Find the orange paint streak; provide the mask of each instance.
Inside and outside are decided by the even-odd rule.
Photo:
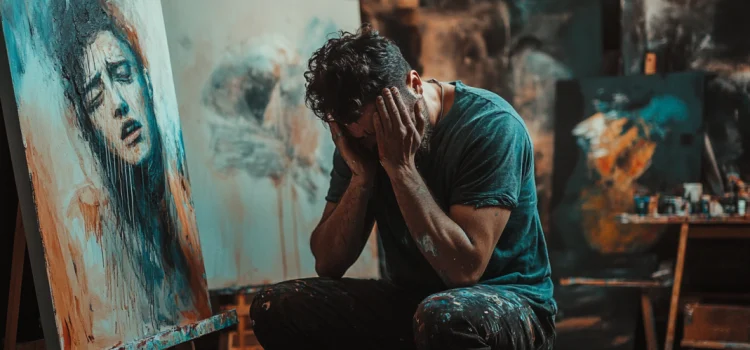
[[[48,152],[38,151],[33,136],[29,133],[24,134],[27,147],[25,151],[34,193],[34,200],[39,227],[44,248],[48,276],[57,326],[61,333],[61,343],[71,348],[86,347],[92,337],[92,316],[90,312],[83,312],[78,306],[80,300],[88,300],[88,290],[80,288],[87,285],[83,262],[79,246],[71,242],[71,238],[57,214],[54,205],[54,199],[60,196],[54,188],[55,179],[46,168],[46,164],[53,164]],[[27,118],[21,118],[22,131],[32,130]],[[35,115],[43,115],[38,113],[31,113]],[[78,266],[77,270],[72,267]]]
[[[290,111],[289,126],[288,124],[290,134],[289,136],[288,145],[294,148],[297,161],[299,161],[303,167],[309,167],[316,163],[316,153],[319,147],[320,133],[316,126],[317,121],[312,118],[308,117],[305,106],[297,106]]]
[[[224,197],[227,203],[229,220],[230,222],[235,224],[238,229],[232,236],[234,241],[233,254],[238,275],[237,277],[239,281],[244,281],[242,258],[244,253],[244,243],[245,233],[243,232],[244,222],[245,207],[240,195],[241,191],[224,191],[228,195]],[[233,188],[241,188],[236,179],[236,177],[231,177],[231,184]]]
[[[103,229],[101,213],[102,208],[108,204],[108,200],[102,197],[100,191],[95,188],[92,184],[87,184],[76,190],[73,196],[73,200],[68,209],[67,216],[70,221],[76,218],[82,218],[84,222],[85,234],[88,239],[92,234],[100,245],[102,242]]]
[[[275,186],[277,190],[277,206],[279,229],[280,241],[281,247],[282,269],[282,278],[286,279],[288,275],[287,258],[286,253],[284,225],[283,193],[283,189],[281,186],[282,182],[278,181],[274,181]]]
[[[627,120],[623,118],[612,123],[599,138],[600,145],[596,145],[595,149],[599,150],[604,149],[607,154],[594,157],[594,166],[603,178],[610,178],[615,170],[615,164],[620,155],[633,145],[638,136],[638,130],[634,128],[629,129],[625,134],[621,135],[622,126]]]
[[[648,248],[656,242],[663,228],[639,225],[622,225],[611,219],[612,215],[632,210],[635,191],[635,182],[649,169],[657,144],[639,136],[639,130],[648,135],[650,131],[650,125],[640,122],[623,133],[623,128],[628,121],[627,117],[616,120],[607,122],[606,128],[592,142],[592,149],[589,154],[590,165],[601,175],[600,180],[581,191],[581,211],[584,234],[589,244],[598,251],[604,253],[614,253],[637,252]],[[586,121],[595,126],[594,118],[599,118],[601,114],[596,114]],[[593,126],[590,130],[597,130]]]
[[[588,241],[594,249],[603,253],[621,253],[637,251],[649,247],[659,238],[658,234],[663,228],[643,225],[623,225],[611,219],[614,214],[628,211],[632,209],[633,203],[634,188],[606,187],[598,184],[598,186],[586,189],[582,193],[581,199],[582,203],[581,210],[583,228]]]
[[[195,219],[194,209],[191,202],[191,192],[190,187],[186,179],[182,176],[178,174],[173,174],[170,170],[167,174],[170,192],[173,197],[178,218],[181,227],[179,241],[181,246],[181,250],[185,257],[188,265],[189,273],[189,281],[191,288],[197,315],[201,318],[207,318],[211,316],[211,312],[207,289],[207,282],[205,278],[205,269],[201,252],[197,226]],[[185,319],[182,324],[198,321],[200,319]],[[176,164],[172,163],[172,169],[177,169]]]
[[[375,224],[372,229],[369,241],[371,252],[372,259],[373,261],[377,261],[379,252],[377,242],[377,224]]]
[[[147,59],[141,50],[140,40],[136,30],[129,25],[125,19],[125,17],[116,5],[110,1],[102,1],[104,4],[105,10],[114,21],[117,26],[123,30],[136,54],[141,60],[145,68],[148,68],[149,64]]]
[[[291,185],[292,197],[292,210],[293,232],[293,240],[294,248],[295,260],[297,271],[297,275],[298,277],[302,275],[300,257],[298,237],[299,234],[298,229],[298,219],[299,210],[298,212],[299,201],[295,185]]]
[[[632,153],[628,159],[624,167],[627,171],[627,176],[630,178],[637,178],[644,174],[650,165],[652,157],[656,149],[656,143],[645,140],[638,140],[632,151]]]

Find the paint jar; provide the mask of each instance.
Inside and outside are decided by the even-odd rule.
[[[676,197],[672,196],[664,196],[661,202],[660,209],[660,213],[664,215],[675,215],[677,212],[678,207],[676,201]]]
[[[710,213],[710,204],[711,200],[710,195],[703,195],[701,198],[699,205],[699,212],[702,214],[709,215]]]
[[[686,208],[685,204],[688,202],[683,198],[674,196],[676,197],[672,197],[672,201],[674,202],[675,212],[675,214],[680,216],[689,215],[689,210],[686,214]]]
[[[746,214],[746,205],[747,203],[745,198],[739,198],[737,202],[737,214],[741,216],[745,216]]]
[[[684,195],[685,198],[689,198],[693,201],[698,201],[702,197],[703,193],[703,187],[702,183],[683,183]]]
[[[659,196],[657,195],[653,195],[655,196],[650,196],[650,198],[648,204],[648,214],[652,216],[656,216],[658,215],[659,201]]]
[[[650,197],[648,196],[636,196],[634,197],[635,203],[635,213],[642,216],[646,215],[648,212]]]
[[[724,210],[722,204],[718,201],[713,199],[710,203],[710,215],[713,216],[719,216],[724,215]]]

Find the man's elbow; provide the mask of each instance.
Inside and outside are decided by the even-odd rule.
[[[335,266],[326,263],[320,259],[317,259],[315,265],[315,269],[318,276],[322,278],[337,279],[342,278],[345,273],[345,269]]]
[[[484,272],[484,269],[475,269],[458,269],[452,273],[448,274],[443,274],[442,278],[447,287],[451,289],[457,288],[468,287],[476,285],[480,281],[482,276]]]

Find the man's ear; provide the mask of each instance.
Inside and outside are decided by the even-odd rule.
[[[411,70],[407,75],[405,84],[406,83],[407,88],[414,94],[417,95],[422,95],[423,91],[422,82],[421,78],[416,70]]]

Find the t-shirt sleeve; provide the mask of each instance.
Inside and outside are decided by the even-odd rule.
[[[467,137],[468,141],[462,152],[451,194],[451,204],[471,205],[476,207],[491,206],[499,206],[513,209],[517,206],[523,185],[533,168],[532,161],[533,147],[528,133],[523,122],[512,115],[504,115],[499,117],[485,118],[490,120],[480,126],[473,128]]]
[[[326,197],[326,201],[336,203],[338,203],[348,187],[352,174],[345,161],[336,148],[333,157],[333,167],[330,174],[330,180],[329,189]]]

